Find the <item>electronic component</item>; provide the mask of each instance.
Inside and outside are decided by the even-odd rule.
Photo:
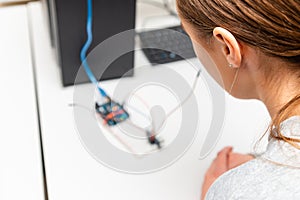
[[[157,139],[156,135],[150,132],[151,131],[146,131],[148,142],[152,145],[157,145],[157,148],[160,149],[161,149],[161,141]]]
[[[129,118],[129,114],[127,112],[123,107],[123,106],[109,99],[110,100],[106,103],[100,105],[100,104],[96,102],[95,107],[97,113],[100,114],[100,115],[104,121],[104,124],[106,124],[110,126],[113,126],[124,121]]]

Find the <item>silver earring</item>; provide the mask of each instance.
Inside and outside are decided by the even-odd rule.
[[[229,63],[228,66],[231,68],[233,68],[233,64]]]

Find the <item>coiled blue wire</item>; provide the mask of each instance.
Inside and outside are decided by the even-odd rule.
[[[87,0],[87,21],[86,26],[87,38],[86,42],[82,48],[80,54],[80,58],[83,66],[87,75],[91,82],[97,86],[99,92],[102,97],[106,97],[108,96],[104,90],[99,86],[98,82],[90,68],[88,63],[86,59],[86,54],[91,44],[93,39],[92,28],[92,21],[93,17],[92,6],[92,0]]]

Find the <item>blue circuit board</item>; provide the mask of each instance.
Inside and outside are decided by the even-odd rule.
[[[129,118],[129,114],[128,113],[123,107],[123,106],[116,102],[110,100],[106,103],[100,105],[99,103],[96,103],[95,108],[97,113],[100,114],[100,115],[104,121],[104,123],[110,126],[113,126],[126,120]]]

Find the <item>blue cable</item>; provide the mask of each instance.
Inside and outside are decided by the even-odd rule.
[[[91,44],[93,39],[92,28],[92,5],[92,0],[87,0],[87,22],[86,27],[87,37],[88,35],[86,42],[82,48],[80,54],[80,58],[83,66],[88,77],[92,83],[96,85],[102,97],[108,97],[108,96],[104,90],[99,86],[98,82],[90,68],[88,63],[86,59],[86,54]]]

